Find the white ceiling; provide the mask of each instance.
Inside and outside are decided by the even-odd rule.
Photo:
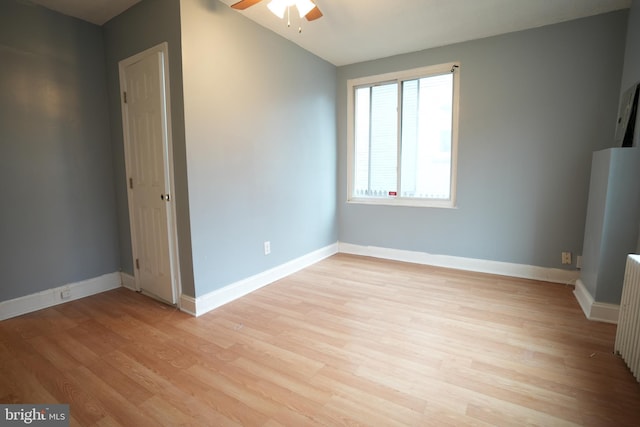
[[[32,2],[38,4],[66,15],[73,16],[98,25],[102,25],[112,18],[118,15],[140,1],[142,0],[29,0]]]
[[[546,25],[630,7],[631,0],[314,0],[324,14],[322,18],[312,22],[302,21],[302,33],[298,33],[299,18],[292,13],[292,26],[287,28],[286,22],[275,17],[267,8],[268,0],[262,2],[244,11],[237,12],[288,39],[318,56],[338,66],[475,39]],[[31,0],[48,8],[101,25],[140,0]],[[239,0],[219,0],[228,5],[232,4]]]

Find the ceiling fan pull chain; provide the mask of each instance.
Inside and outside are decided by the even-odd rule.
[[[290,27],[291,26],[290,19],[290,12],[291,6],[288,6],[287,9],[287,27]]]

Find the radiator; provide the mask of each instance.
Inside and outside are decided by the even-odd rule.
[[[626,265],[619,317],[617,328],[615,344],[615,350],[624,360],[636,379],[640,380],[640,255],[628,255]]]

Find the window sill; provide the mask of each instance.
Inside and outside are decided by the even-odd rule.
[[[347,204],[355,204],[376,205],[389,206],[412,207],[457,209],[454,200],[425,200],[402,198],[352,198],[347,200]]]

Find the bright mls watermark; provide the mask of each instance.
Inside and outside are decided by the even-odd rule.
[[[69,404],[0,404],[0,426],[23,426],[27,425],[31,426],[52,427],[69,427]]]

